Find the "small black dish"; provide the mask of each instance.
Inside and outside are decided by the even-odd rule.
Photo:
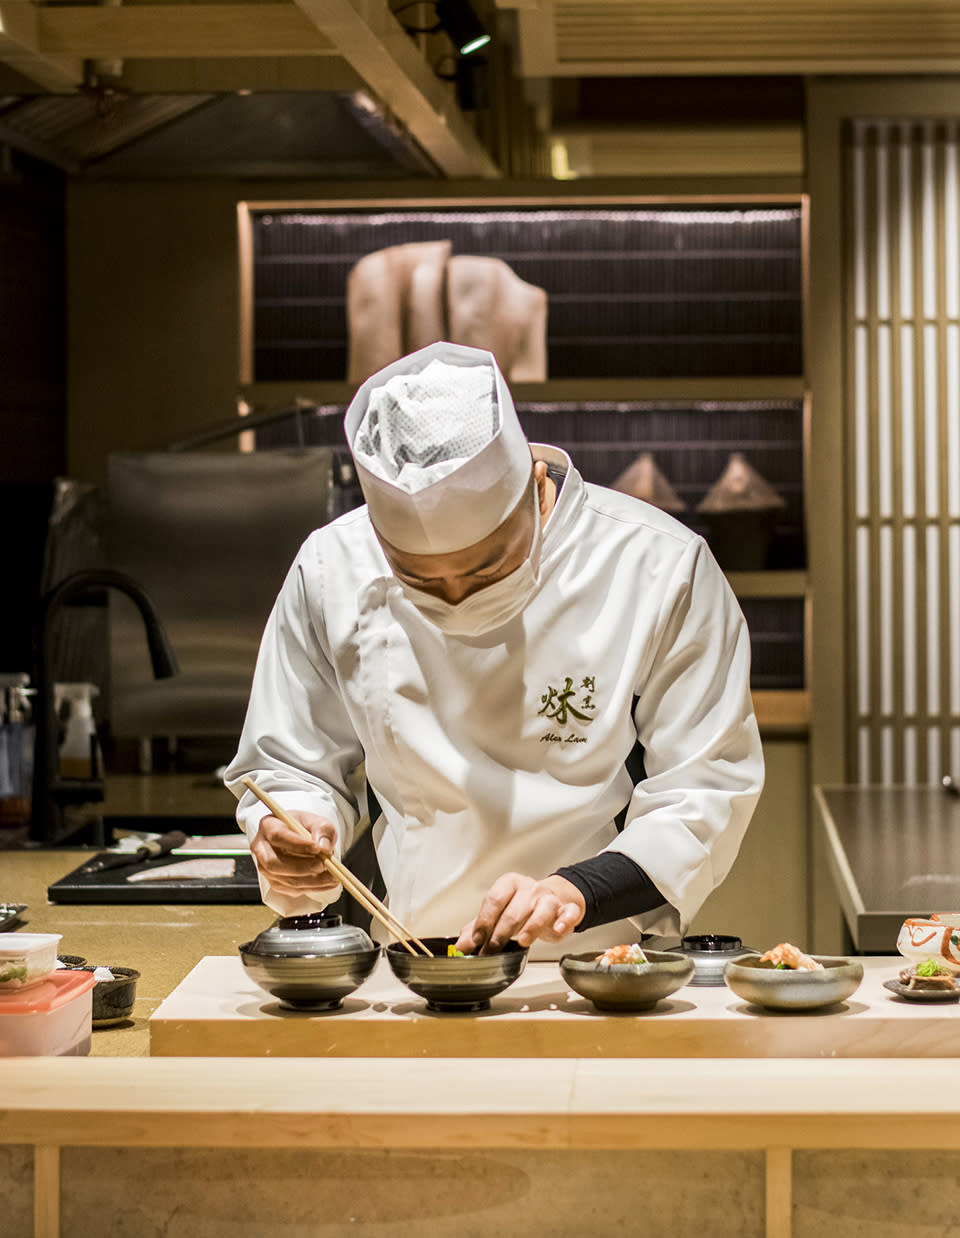
[[[61,968],[74,970],[84,968],[87,962],[86,957],[61,954],[57,956],[57,961]]]
[[[953,991],[942,989],[912,989],[897,980],[888,980],[883,982],[883,987],[905,1000],[922,1003],[935,1002],[952,1002],[960,1000],[960,986],[954,985]]]
[[[512,940],[497,954],[448,957],[448,947],[456,944],[457,937],[427,937],[422,942],[431,952],[430,958],[420,953],[410,954],[401,943],[390,943],[384,952],[393,972],[411,991],[425,999],[429,1009],[436,1012],[473,1013],[489,1009],[491,999],[511,985],[523,972],[529,951]]]
[[[110,965],[109,969],[114,979],[97,980],[92,994],[92,1027],[97,1028],[107,1027],[129,1018],[133,1010],[137,983],[141,972],[132,968]],[[100,965],[87,964],[74,970],[83,970],[93,974]]]

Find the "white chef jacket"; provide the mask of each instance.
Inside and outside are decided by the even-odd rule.
[[[500,629],[479,637],[448,637],[405,596],[385,559],[364,506],[311,533],[287,575],[265,629],[237,755],[226,773],[226,783],[239,799],[237,819],[251,841],[266,810],[238,781],[247,774],[287,808],[313,811],[337,824],[340,850],[349,848],[360,813],[350,776],[361,762],[383,812],[372,828],[391,910],[417,935],[453,935],[477,913],[484,893],[509,870],[539,878],[605,850],[621,851],[646,871],[668,903],[640,916],[586,931],[538,956],[635,940],[638,931],[676,937],[731,868],[763,785],[763,757],[749,689],[750,639],[736,598],[703,540],[663,511],[629,496],[584,482],[564,451],[534,444],[534,457],[566,468],[566,476],[544,531],[539,587],[521,614]],[[340,891],[292,897],[276,894],[261,873],[262,898],[281,915],[302,914],[330,902]],[[639,738],[647,776],[635,789],[623,763]],[[624,829],[619,834],[613,818],[629,802]]]

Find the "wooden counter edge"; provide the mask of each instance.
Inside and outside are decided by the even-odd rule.
[[[481,1061],[222,1059],[214,1070],[210,1059],[17,1059],[0,1062],[0,1143],[45,1146],[155,1147],[518,1148],[534,1149],[645,1148],[960,1148],[960,1062],[952,1060],[896,1061],[843,1060],[659,1061],[654,1077],[645,1061]]]

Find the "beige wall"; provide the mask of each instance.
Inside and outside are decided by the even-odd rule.
[[[766,772],[766,785],[735,863],[723,884],[709,897],[691,925],[690,932],[739,935],[745,945],[762,950],[782,941],[809,944],[808,889],[808,800],[809,790],[808,745],[804,738],[764,738]],[[828,949],[839,952],[840,941],[831,941]]]
[[[160,449],[198,428],[232,415],[237,385],[237,264],[235,186],[228,182],[104,184],[72,182],[68,199],[68,469],[71,476],[94,482],[104,479],[106,455],[111,451]]]

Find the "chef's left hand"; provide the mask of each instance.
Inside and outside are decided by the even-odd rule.
[[[571,934],[584,916],[586,908],[583,895],[571,882],[555,874],[541,881],[516,873],[506,873],[495,882],[484,898],[478,915],[461,930],[456,946],[461,952],[489,954],[500,951],[513,938],[523,947],[528,947],[537,939],[554,942],[559,941]]]

